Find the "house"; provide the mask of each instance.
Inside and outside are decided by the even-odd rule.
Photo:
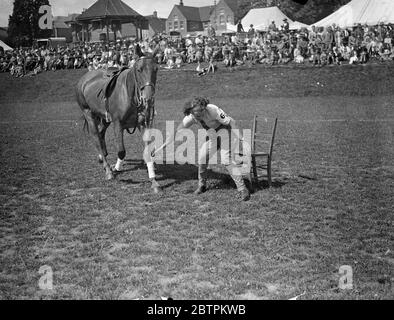
[[[185,6],[181,0],[179,5],[175,5],[169,15],[166,22],[166,33],[170,34],[177,31],[180,35],[185,36],[190,33],[194,33],[204,31],[208,26],[210,22],[210,15],[213,10],[214,6],[198,7]]]
[[[142,29],[142,35],[144,39],[147,38],[151,38],[158,34],[166,32],[166,19],[164,18],[159,18],[157,15],[157,11],[154,11],[152,15],[146,16],[145,17],[148,21],[148,29],[146,30]]]
[[[237,24],[240,18],[238,11],[238,0],[220,0],[215,7],[211,14],[211,18],[210,20],[215,29],[217,34],[220,34],[228,29],[225,27],[229,24],[233,25]]]
[[[182,0],[181,0],[179,4],[174,6],[167,19],[166,24],[166,33],[169,34],[172,32],[179,32],[180,35],[185,36],[188,34],[193,34],[205,32],[210,23],[218,32],[226,30],[226,23],[235,24],[238,20],[238,0],[220,0],[217,4],[214,0],[212,6],[197,7],[185,6]]]
[[[68,22],[73,20],[79,14],[70,14],[67,16],[55,16],[53,20],[53,24],[52,35],[54,37],[64,37],[66,38],[66,42],[72,42],[73,38],[72,29]]]

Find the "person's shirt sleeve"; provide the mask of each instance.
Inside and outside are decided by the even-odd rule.
[[[217,108],[216,120],[220,122],[221,124],[225,125],[229,125],[232,119],[232,118],[227,115],[223,110],[218,107]]]
[[[192,114],[188,114],[190,115],[185,116],[182,122],[183,126],[185,127],[183,128],[188,128],[192,125],[196,123],[197,123],[197,122],[193,115]]]

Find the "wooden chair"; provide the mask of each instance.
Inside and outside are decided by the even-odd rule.
[[[260,133],[258,130],[258,117],[254,116],[252,127],[251,155],[251,170],[248,178],[253,189],[254,184],[258,185],[258,179],[262,177],[266,177],[268,181],[268,186],[271,187],[272,183],[272,156],[278,119],[276,117],[273,124],[271,132],[266,133],[262,131]],[[258,172],[259,169],[266,171],[266,175],[259,175]],[[262,163],[258,163],[257,158],[263,158],[264,161]],[[267,118],[264,124],[268,124]]]

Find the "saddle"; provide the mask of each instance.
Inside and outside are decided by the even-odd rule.
[[[121,69],[115,68],[108,68],[106,72],[105,72],[103,76],[106,81],[105,82],[102,89],[99,90],[98,95],[98,96],[102,96],[103,100],[104,98],[105,104],[106,114],[105,114],[107,123],[112,121],[111,117],[109,113],[109,105],[108,100],[114,90],[119,76],[124,70],[129,69],[126,67],[122,67]]]
[[[104,77],[106,80],[103,89],[104,98],[107,99],[110,97],[115,87],[117,80],[119,76],[124,70],[129,69],[126,67],[122,67],[121,69],[115,68],[108,68],[106,72],[105,74],[104,72]]]

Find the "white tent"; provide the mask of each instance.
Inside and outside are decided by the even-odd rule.
[[[309,28],[309,25],[302,23],[298,21],[293,21],[295,22],[289,23],[289,29],[292,30],[298,30],[302,28]]]
[[[394,0],[353,0],[344,6],[343,6],[333,13],[325,18],[312,25],[323,27],[330,26],[334,24],[341,27],[351,27],[359,23],[361,24],[376,25],[382,22],[385,23],[394,23]]]
[[[279,8],[275,6],[276,7],[259,8],[255,9],[251,9],[242,20],[242,24],[245,31],[249,30],[251,24],[253,24],[255,30],[262,31],[266,31],[273,20],[278,30],[283,23],[283,19],[287,19],[290,25],[293,21],[286,16]]]
[[[10,47],[2,41],[0,39],[0,47],[3,47],[4,51],[12,50],[14,49]]]
[[[226,23],[226,32],[237,32],[237,25],[233,25],[230,23]]]

